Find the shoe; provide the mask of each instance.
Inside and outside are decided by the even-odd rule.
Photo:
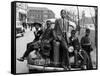
[[[74,68],[78,68],[80,66],[76,64],[75,63]]]
[[[68,70],[67,66],[63,65],[62,68],[63,66],[64,70]]]
[[[23,63],[24,59],[25,58],[21,57],[16,60],[21,61],[22,61]]]
[[[71,70],[71,66],[68,66],[68,70]]]
[[[63,66],[64,70],[68,70],[66,71],[71,70],[71,66],[67,66],[63,65],[62,68]]]

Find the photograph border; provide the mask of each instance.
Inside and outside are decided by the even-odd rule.
[[[16,28],[16,3],[26,3],[39,4],[52,5],[57,5],[70,6],[74,6],[87,7],[93,7],[97,8],[97,22],[96,20],[97,25],[97,29],[95,30],[97,30],[95,36],[97,36],[96,40],[97,38],[96,46],[97,44],[96,48],[97,48],[96,56],[97,54],[96,59],[97,63],[95,64],[97,64],[95,69],[91,69],[93,70],[97,70],[98,68],[98,6],[90,5],[83,5],[71,4],[67,4],[53,3],[37,2],[33,2],[23,1],[14,1],[12,2],[11,3],[11,73],[15,75],[24,74],[36,74],[34,73],[16,73],[16,30],[15,32]],[[87,70],[72,70],[70,71],[57,71],[43,72],[38,72],[41,73],[47,73],[56,72],[54,73],[59,72],[66,72],[79,71],[89,71]]]

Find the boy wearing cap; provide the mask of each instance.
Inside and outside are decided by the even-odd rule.
[[[91,41],[89,36],[90,34],[90,29],[86,29],[85,34],[86,35],[81,38],[81,46],[84,51],[86,51],[86,52],[88,56],[89,61],[87,69],[92,69],[93,68],[91,59],[91,55],[90,54],[93,49],[91,45]]]
[[[68,55],[74,54],[75,58],[74,56],[75,64],[76,67],[78,64],[78,59],[77,55],[78,57],[78,52],[80,48],[80,46],[79,41],[77,36],[76,38],[76,34],[75,36],[76,32],[77,31],[73,30],[71,32],[71,37],[69,39],[69,46],[72,46],[73,48],[73,52],[72,52]]]
[[[31,52],[34,50],[37,50],[38,48],[38,44],[36,43],[39,39],[41,35],[43,32],[40,28],[41,26],[42,25],[38,23],[34,23],[34,24],[36,31],[34,32],[35,38],[33,41],[27,44],[27,49],[23,55],[23,56],[17,59],[19,61],[24,61],[25,59],[30,53]],[[40,30],[39,31],[39,29],[40,29]]]

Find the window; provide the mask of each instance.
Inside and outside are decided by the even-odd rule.
[[[22,21],[26,19],[26,14],[21,14],[23,13],[19,12],[19,20]]]

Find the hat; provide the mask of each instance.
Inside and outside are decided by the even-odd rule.
[[[91,29],[86,28],[86,32],[88,32],[89,34],[90,30]]]
[[[36,23],[33,23],[34,26],[39,25],[40,28],[42,25],[41,23],[34,22]]]
[[[75,34],[76,32],[76,30],[72,30],[71,33]]]

